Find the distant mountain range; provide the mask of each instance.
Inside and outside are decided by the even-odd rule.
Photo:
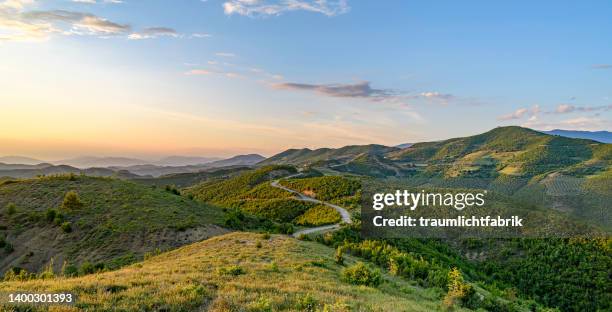
[[[555,135],[572,138],[588,139],[604,143],[612,143],[612,132],[606,131],[584,131],[566,130],[556,129],[549,131],[541,131],[544,133],[552,135]]]
[[[145,177],[149,176],[156,177],[164,175],[182,173],[192,173],[214,168],[238,166],[253,166],[266,158],[257,154],[249,154],[247,155],[239,155],[226,159],[221,159],[214,157],[201,157],[171,156],[152,163],[148,161],[133,158],[117,157],[81,157],[59,161],[55,161],[51,163],[27,157],[15,156],[0,157],[0,177],[29,178],[44,175],[72,173],[77,174],[84,174],[92,176],[115,176],[121,178],[135,178],[141,176]]]

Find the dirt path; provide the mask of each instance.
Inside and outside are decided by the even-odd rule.
[[[352,222],[350,214],[345,208],[327,202],[321,201],[281,185],[280,184],[280,179],[271,182],[271,186],[290,192],[296,195],[296,198],[303,201],[316,203],[325,205],[329,207],[334,208],[341,216],[343,223],[351,224]],[[319,232],[323,232],[333,230],[340,228],[340,224],[331,224],[333,225],[328,225],[311,228],[306,229],[298,231],[293,234],[294,237],[297,237],[302,234],[309,234]],[[302,174],[297,174],[286,177],[285,179],[296,177]]]

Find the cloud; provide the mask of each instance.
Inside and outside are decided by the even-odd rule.
[[[577,108],[573,105],[567,104],[559,104],[555,110],[556,113],[568,113],[572,112]]]
[[[233,57],[237,56],[233,53],[227,52],[219,52],[215,53],[216,56],[223,57]]]
[[[559,104],[554,111],[548,112],[546,113],[567,114],[565,113],[580,112],[587,112],[604,111],[608,111],[612,110],[612,105],[590,106],[576,106],[569,104]]]
[[[163,27],[152,27],[150,28],[146,28],[139,32],[135,32],[130,34],[127,38],[134,40],[150,39],[155,38],[162,36],[175,37],[180,37],[177,31],[171,28]]]
[[[529,111],[529,109],[525,108],[520,108],[515,111],[515,112],[505,115],[498,117],[498,120],[507,120],[520,119],[524,117]]]
[[[220,75],[224,76],[228,78],[243,78],[245,77],[241,74],[236,72],[226,71],[215,70],[203,69],[193,69],[186,72],[184,73],[187,75],[195,76],[210,75]]]
[[[593,69],[612,69],[612,64],[597,64],[590,67]]]
[[[333,97],[356,98],[366,98],[374,100],[382,100],[397,97],[396,92],[388,89],[375,89],[370,86],[370,82],[365,81],[353,84],[315,84],[293,83],[280,83],[271,85],[273,88],[283,90],[294,90],[311,91],[323,95]]]
[[[72,2],[90,4],[95,4],[99,2],[95,0],[94,0],[72,0]],[[121,0],[105,0],[102,2],[107,3],[120,4],[124,2]]]
[[[230,0],[223,3],[224,12],[228,15],[236,14],[250,17],[271,16],[276,16],[293,11],[305,11],[319,13],[328,16],[334,16],[348,12],[350,8],[349,7],[346,0],[263,0]]]
[[[540,121],[537,117],[524,123],[522,126],[542,130],[549,130],[558,129],[571,130],[594,131],[605,129],[609,129],[612,124],[609,120],[607,120],[594,116],[582,116],[578,117],[554,122],[546,122]]]
[[[179,37],[178,33],[173,29],[165,27],[151,27],[134,33],[129,24],[115,22],[90,13],[65,10],[26,10],[35,1],[25,0],[6,0],[0,3],[0,41],[37,41],[46,40],[55,35],[89,35],[102,37],[117,36],[126,36],[130,39],[139,39],[154,38],[160,36],[166,36]],[[119,3],[115,0],[105,0],[105,2]]]

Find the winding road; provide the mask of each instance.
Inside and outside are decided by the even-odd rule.
[[[296,199],[308,202],[311,202],[325,205],[329,207],[333,208],[340,214],[342,219],[342,223],[346,223],[348,224],[352,223],[351,217],[349,212],[344,208],[327,202],[321,201],[281,185],[280,184],[280,179],[271,182],[271,186],[290,192],[296,195]],[[305,229],[298,231],[293,234],[294,237],[297,237],[303,234],[309,234],[319,232],[323,232],[333,230],[340,228],[340,223],[336,224],[328,225]],[[287,179],[295,177],[302,175],[300,174],[296,174],[283,178]]]

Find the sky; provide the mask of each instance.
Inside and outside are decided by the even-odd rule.
[[[0,155],[21,155],[50,159],[88,155],[156,158],[167,155],[226,156],[244,153],[259,153],[269,156],[289,148],[313,148],[375,143],[388,145],[435,140],[477,134],[498,126],[517,125],[538,129],[612,130],[612,4],[608,1],[399,1],[301,0],[70,0],[58,1],[0,0]]]

